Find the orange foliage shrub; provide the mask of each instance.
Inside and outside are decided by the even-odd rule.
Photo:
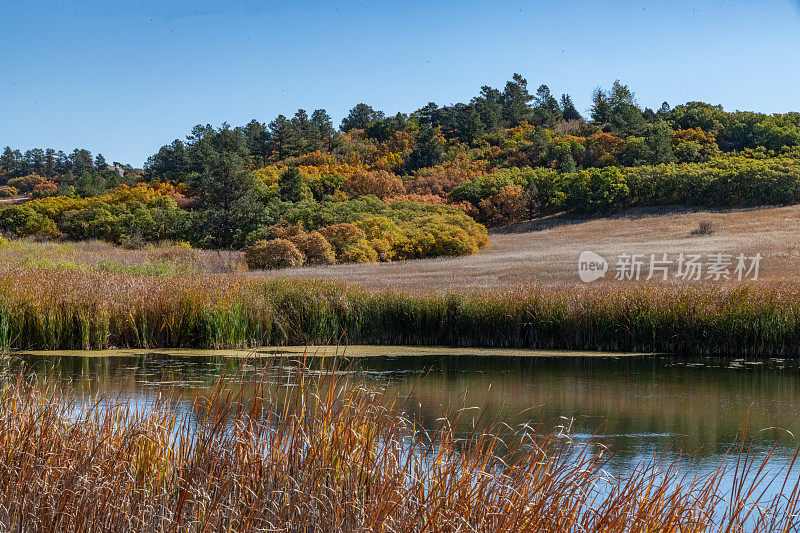
[[[37,184],[33,189],[34,192],[55,192],[58,187],[54,182],[48,180],[44,182]]]
[[[677,130],[670,132],[673,149],[683,142],[696,142],[704,146],[712,144],[716,144],[716,139],[713,133],[705,131],[698,127],[697,128]]]
[[[292,159],[296,166],[322,167],[333,163],[333,159],[330,154],[324,153],[318,150]]]
[[[526,207],[525,194],[521,187],[515,185],[503,186],[498,194],[484,199],[479,204],[479,210],[481,218],[489,225],[493,226],[497,226],[521,222],[525,217]]]
[[[286,223],[288,222],[282,220],[270,228],[269,233],[269,237],[273,239],[277,238],[290,240],[295,237],[305,234],[304,228],[299,222],[294,224]]]
[[[401,179],[394,175],[382,170],[375,171],[364,171],[358,172],[346,178],[342,186],[343,191],[355,197],[371,194],[381,198],[398,194],[402,194],[406,191],[404,185]]]
[[[625,140],[608,133],[598,133],[587,138],[586,143],[589,158],[597,166],[610,166],[619,164],[619,158],[624,152],[626,145]]]
[[[335,253],[331,245],[319,231],[313,231],[309,233],[298,233],[288,239],[301,251],[305,258],[305,264],[312,265],[325,265],[334,264],[336,260]]]
[[[245,260],[249,268],[254,269],[275,269],[302,266],[305,259],[302,253],[291,241],[279,238],[266,241],[261,241],[252,246],[245,249]]]
[[[28,175],[8,180],[7,185],[24,192],[30,192],[38,185],[48,181],[46,178],[36,174],[30,174]]]
[[[341,223],[321,228],[319,231],[335,249],[337,255],[347,246],[354,244],[360,240],[365,240],[366,236],[365,232],[353,223]]]
[[[464,181],[483,175],[488,171],[488,162],[484,160],[472,161],[468,153],[461,153],[451,162],[427,168],[423,168],[416,172],[415,178],[406,183],[406,189],[409,194],[430,195],[445,197]]]

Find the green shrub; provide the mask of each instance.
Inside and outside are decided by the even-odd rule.
[[[15,205],[0,210],[0,231],[16,237],[36,237],[51,238],[59,236],[60,233],[54,221],[47,217],[35,211],[30,207],[26,205]]]
[[[580,214],[591,215],[612,212],[624,207],[630,191],[628,187],[624,176],[618,167],[608,167],[600,169],[590,169],[567,175],[567,207]]]

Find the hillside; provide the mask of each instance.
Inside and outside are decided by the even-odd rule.
[[[800,205],[787,207],[722,210],[674,208],[631,209],[612,217],[581,219],[564,216],[524,223],[490,233],[491,245],[476,255],[456,258],[434,259],[377,264],[343,265],[249,273],[249,276],[304,278],[316,277],[362,284],[369,287],[421,290],[472,288],[510,288],[523,283],[557,287],[584,286],[578,276],[578,257],[583,250],[595,251],[611,262],[620,254],[643,254],[647,263],[651,253],[668,255],[672,260],[681,253],[718,253],[752,256],[759,252],[763,257],[758,284],[792,283],[800,270]],[[590,286],[605,285],[636,286],[633,281],[617,281],[611,264],[605,278],[592,282]],[[705,219],[712,222],[711,234],[698,236],[692,234]],[[676,280],[671,274],[669,284],[724,283],[705,280],[700,282]],[[640,282],[645,282],[647,270],[643,268]]]
[[[497,236],[490,250],[487,230],[544,219],[562,225],[573,219],[614,216],[631,209],[661,209],[665,206],[720,208],[793,205],[800,203],[800,113],[768,114],[723,110],[722,106],[692,101],[672,107],[665,102],[656,110],[640,106],[633,91],[617,79],[609,90],[596,89],[587,120],[576,110],[569,95],[556,98],[545,84],[530,92],[527,80],[516,73],[502,90],[484,86],[470,102],[441,106],[432,102],[412,112],[390,116],[361,102],[352,108],[336,130],[326,110],[298,111],[290,118],[281,114],[269,123],[253,120],[239,127],[196,125],[186,137],[165,145],[139,170],[78,148],[68,155],[55,149],[3,150],[0,156],[0,201],[0,216],[0,232],[5,238],[67,241],[100,240],[134,250],[163,243],[183,243],[206,250],[241,251],[250,270],[379,263],[476,255],[470,275],[484,280],[482,261],[500,261],[504,266],[526,261],[516,250],[540,246],[536,239]],[[530,281],[534,276],[509,265],[508,278]],[[574,236],[555,231],[555,238],[577,243]]]

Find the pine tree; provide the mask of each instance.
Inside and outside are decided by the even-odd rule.
[[[294,123],[281,114],[269,124],[269,139],[268,143],[270,154],[280,160],[293,156],[298,155],[300,151],[301,139],[298,131]]]
[[[543,125],[551,127],[562,119],[562,111],[556,98],[552,96],[551,92],[548,86],[543,84],[537,90],[536,96],[534,98],[535,107],[534,108],[534,117],[537,124]]]
[[[291,166],[279,176],[278,186],[279,190],[278,194],[281,199],[286,202],[300,202],[303,198],[303,185],[301,173],[296,167]]]
[[[315,135],[318,140],[317,149],[324,151],[331,152],[335,146],[336,132],[331,118],[325,109],[316,109],[311,116],[311,121],[315,129]]]
[[[518,125],[522,122],[532,120],[532,110],[530,103],[534,97],[528,92],[527,85],[527,80],[517,73],[515,73],[510,81],[508,81],[502,94],[502,111],[504,123],[508,127],[513,127]]]
[[[379,111],[375,111],[372,107],[363,103],[359,103],[355,107],[351,109],[347,117],[344,118],[341,123],[340,128],[345,133],[353,129],[364,129],[372,122],[382,119],[384,116],[383,112]]]
[[[487,131],[493,131],[501,125],[503,117],[502,92],[489,86],[482,86],[479,96],[472,99],[471,104],[475,109],[479,116],[482,123]]]
[[[597,123],[604,123],[608,122],[611,111],[611,107],[607,95],[602,89],[598,87],[594,90],[592,98],[592,105],[590,109],[590,114],[593,121]]]
[[[583,120],[583,118],[577,110],[574,105],[571,98],[569,94],[562,94],[561,100],[562,118],[567,121],[572,120]]]

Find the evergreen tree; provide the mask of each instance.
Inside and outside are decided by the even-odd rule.
[[[71,164],[67,155],[63,151],[59,150],[55,157],[56,165],[56,169],[57,173],[63,174],[71,169]]]
[[[483,125],[487,131],[493,131],[502,124],[503,114],[502,93],[498,90],[488,86],[481,86],[480,95],[472,99],[471,103],[478,114]]]
[[[315,149],[317,142],[315,129],[312,124],[307,113],[304,109],[299,109],[292,119],[292,125],[298,136],[298,150],[300,154],[306,153]]]
[[[10,177],[14,177],[13,175],[16,169],[16,158],[13,150],[8,146],[6,146],[3,152],[0,156],[0,170],[5,177],[5,182]]]
[[[75,180],[75,191],[79,196],[86,197],[94,197],[103,194],[107,189],[106,182],[98,172],[93,172],[88,170],[84,170],[80,172]]]
[[[656,164],[673,162],[676,160],[672,145],[670,134],[672,130],[665,122],[661,121],[649,127],[651,128],[645,138],[652,155],[652,163]]]
[[[506,85],[502,95],[502,114],[504,122],[507,127],[513,127],[518,125],[522,122],[532,120],[532,110],[530,104],[534,97],[528,92],[527,85],[527,80],[517,73],[515,73],[510,81]]]
[[[534,110],[533,114],[534,120],[538,125],[543,125],[547,127],[552,127],[562,119],[562,111],[557,100],[552,95],[548,86],[543,84],[537,90],[534,100]]]
[[[336,132],[331,118],[325,109],[316,109],[311,116],[311,121],[315,130],[315,136],[317,140],[317,149],[330,152],[334,150],[335,144]]]
[[[583,118],[577,110],[574,105],[571,98],[569,94],[562,94],[561,100],[562,118],[567,121],[572,120],[583,120]]]
[[[88,150],[75,148],[69,156],[72,168],[77,172],[81,172],[93,168],[93,160],[91,154]]]
[[[271,155],[279,160],[292,156],[300,155],[302,141],[300,133],[296,127],[296,123],[288,119],[281,114],[269,124],[269,139],[268,144]]]
[[[375,111],[372,107],[363,103],[359,103],[355,107],[351,109],[348,115],[341,121],[340,130],[346,133],[353,129],[364,129],[372,122],[382,119],[384,116],[383,112],[379,111]]]
[[[640,136],[644,134],[647,124],[640,110],[636,107],[627,103],[620,103],[612,108],[608,121],[611,126],[611,132],[616,135],[623,137],[632,136]]]
[[[47,177],[54,177],[56,174],[56,163],[55,150],[51,148],[47,148],[45,152],[43,164],[43,174]]]
[[[592,105],[590,109],[590,115],[593,121],[597,123],[604,123],[608,122],[611,111],[611,105],[606,94],[602,89],[598,87],[594,90],[592,98]]]
[[[300,202],[303,198],[303,185],[301,173],[296,167],[290,166],[279,176],[278,187],[278,194],[281,200],[288,202]]]
[[[455,133],[457,138],[462,142],[470,143],[479,139],[484,133],[486,129],[477,110],[474,105],[468,105],[458,110],[455,116]]]
[[[609,102],[612,108],[622,104],[626,104],[630,106],[636,107],[637,105],[634,94],[627,85],[623,85],[618,78],[612,85],[612,88],[608,95]]]
[[[247,148],[251,156],[259,159],[261,164],[265,166],[268,153],[268,135],[265,125],[254,119],[242,128],[242,133],[245,138]]]
[[[417,146],[409,155],[406,160],[406,170],[411,171],[426,167],[434,166],[441,163],[445,150],[443,145],[438,135],[437,130],[427,125],[421,125],[417,137]]]
[[[192,171],[196,172],[201,170],[198,161],[192,162],[189,152],[182,141],[176,139],[172,144],[161,147],[157,153],[147,159],[145,165],[145,169],[150,179],[158,179],[168,182],[172,181],[177,182],[182,181],[186,174]]]
[[[44,151],[39,148],[34,148],[26,151],[25,156],[27,168],[27,172],[33,173],[42,174],[44,170]]]
[[[222,129],[216,133],[204,135],[194,148],[196,160],[200,171],[190,176],[189,184],[196,201],[196,209],[192,214],[192,223],[195,233],[193,237],[197,244],[208,247],[229,248],[241,246],[248,234],[256,229],[263,215],[264,207],[258,196],[258,180],[247,168],[249,154],[244,137],[229,129]]]

